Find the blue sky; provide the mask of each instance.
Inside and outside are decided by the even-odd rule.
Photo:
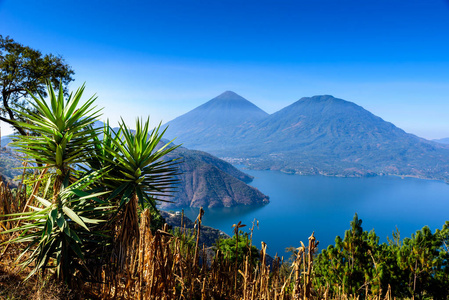
[[[0,0],[0,33],[46,53],[61,54],[75,71],[75,80],[71,85],[72,90],[86,81],[86,95],[97,94],[99,107],[105,107],[103,115],[115,123],[121,115],[131,125],[136,117],[149,115],[154,123],[161,121],[166,122],[190,110],[227,90],[233,90],[271,114],[303,97],[324,94],[329,94],[358,104],[409,132],[427,138],[449,137],[449,0],[298,0],[294,1],[240,0],[88,1],[58,1]]]

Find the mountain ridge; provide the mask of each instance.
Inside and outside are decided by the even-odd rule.
[[[395,175],[447,180],[449,176],[449,147],[426,140],[410,134],[352,102],[326,95],[303,97],[290,105],[249,125],[244,119],[234,128],[222,127],[220,131],[220,142],[203,135],[196,136],[193,144],[188,135],[180,134],[177,139],[189,147],[206,151],[235,163],[243,163],[249,168],[279,170],[290,173],[315,175],[354,176]],[[183,130],[188,131],[188,123]]]
[[[443,138],[439,139],[433,139],[432,141],[443,144],[449,145],[449,138]]]

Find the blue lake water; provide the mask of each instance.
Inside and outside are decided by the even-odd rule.
[[[320,249],[334,243],[335,237],[339,234],[342,238],[356,212],[362,221],[362,227],[368,231],[374,228],[382,243],[386,241],[386,236],[391,237],[396,227],[400,230],[401,238],[407,237],[427,224],[432,231],[443,226],[444,222],[449,219],[449,185],[443,182],[408,178],[402,179],[397,177],[347,178],[290,175],[274,171],[242,170],[255,177],[252,185],[270,197],[270,203],[263,206],[244,206],[229,208],[206,208],[202,224],[220,229],[231,235],[233,231],[232,225],[240,221],[248,226],[242,229],[247,231],[255,217],[259,221],[259,229],[255,229],[253,237],[254,244],[260,247],[261,240],[267,243],[269,255],[277,253],[281,256],[288,256],[284,249],[290,246],[299,247],[302,240],[307,245],[308,238],[314,230]],[[198,209],[185,208],[186,215],[194,221],[198,213]]]

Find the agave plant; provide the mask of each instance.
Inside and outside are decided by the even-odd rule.
[[[122,119],[118,132],[114,132],[107,124],[103,132],[103,143],[97,143],[94,153],[86,163],[92,169],[100,167],[108,169],[108,173],[101,178],[101,184],[111,192],[109,200],[118,205],[120,212],[117,222],[120,223],[117,235],[118,266],[122,268],[128,252],[138,235],[139,218],[138,210],[148,208],[157,213],[156,200],[165,201],[161,197],[173,191],[178,180],[175,176],[178,174],[177,159],[164,159],[164,157],[178,147],[168,143],[164,144],[161,140],[165,130],[160,132],[160,125],[150,131],[149,118],[144,122],[137,119],[135,131],[129,129]]]
[[[43,169],[53,177],[53,195],[51,200],[35,196],[37,204],[29,207],[33,211],[10,215],[13,219],[21,221],[23,225],[13,230],[21,232],[20,236],[12,241],[23,243],[28,243],[22,254],[31,253],[25,261],[24,266],[34,262],[34,268],[30,276],[40,270],[44,270],[52,266],[56,266],[58,278],[68,282],[75,269],[82,265],[84,248],[98,229],[98,223],[107,219],[107,215],[111,210],[107,202],[102,201],[97,197],[105,192],[99,194],[89,187],[104,173],[102,169],[83,177],[77,170],[76,165],[85,161],[95,142],[91,138],[97,131],[90,126],[99,115],[99,111],[93,105],[95,98],[91,98],[81,105],[80,103],[84,89],[84,85],[65,100],[62,87],[59,88],[59,95],[55,94],[53,87],[49,84],[47,88],[49,97],[47,102],[41,95],[35,96],[31,94],[33,111],[16,111],[29,122],[17,122],[17,125],[34,134],[29,136],[18,136],[13,144],[21,152],[27,155],[28,161],[37,163],[36,169]]]
[[[149,207],[156,209],[156,201],[164,201],[176,187],[178,171],[177,164],[179,158],[167,159],[166,155],[178,147],[163,142],[161,139],[165,131],[159,133],[160,125],[149,132],[149,119],[144,123],[138,119],[136,123],[136,130],[130,130],[122,120],[120,127],[116,133],[106,122],[100,139],[98,135],[93,135],[93,150],[82,168],[87,172],[101,169],[108,170],[97,183],[101,187],[112,192],[109,199],[124,209],[134,195],[142,209]]]
[[[103,126],[99,133],[95,132],[91,132],[91,138],[93,142],[92,149],[81,168],[88,173],[94,170],[107,169],[109,174],[101,177],[97,184],[100,186],[108,188],[115,188],[114,172],[113,168],[115,158],[119,150],[115,145],[119,141],[120,135],[120,129],[116,134],[110,126],[108,120]]]
[[[134,249],[134,241],[138,234],[139,215],[137,210],[149,207],[156,211],[156,200],[166,193],[173,190],[173,184],[177,182],[176,159],[163,160],[164,156],[177,148],[168,144],[162,145],[161,138],[165,131],[160,132],[160,125],[150,132],[148,119],[144,122],[137,120],[135,133],[128,129],[122,119],[118,132],[114,132],[108,125],[104,127],[102,140],[98,137],[99,131],[92,126],[100,112],[93,105],[96,97],[89,98],[84,104],[80,104],[84,89],[84,85],[65,100],[62,90],[56,95],[52,86],[48,85],[48,102],[41,96],[32,96],[32,110],[17,111],[28,122],[18,122],[17,125],[34,134],[29,136],[19,136],[13,145],[27,156],[29,162],[34,163],[34,168],[48,173],[53,184],[52,199],[46,199],[45,195],[35,196],[35,206],[29,205],[31,211],[8,216],[14,220],[20,220],[23,225],[8,232],[16,231],[22,233],[12,242],[29,243],[22,253],[24,267],[34,263],[34,268],[30,276],[39,271],[54,267],[58,278],[69,283],[75,272],[85,272],[89,269],[84,267],[86,255],[94,255],[106,247],[111,240],[116,240],[119,267],[126,260],[128,249]],[[111,230],[112,239],[105,235],[104,228]],[[102,221],[111,221],[107,227],[102,227]],[[115,213],[116,218],[111,218],[111,212]],[[103,195],[109,192],[109,198]],[[50,184],[48,180],[47,190]]]
[[[18,258],[18,262],[24,256],[24,260],[20,263],[24,269],[34,262],[34,266],[27,279],[39,271],[55,267],[57,278],[69,283],[75,271],[80,271],[88,276],[89,270],[84,266],[85,254],[92,252],[92,243],[97,247],[108,241],[107,237],[98,225],[102,221],[106,220],[113,207],[108,207],[106,202],[97,197],[105,193],[85,192],[95,179],[94,173],[82,178],[72,185],[62,188],[58,195],[57,206],[43,197],[36,196],[37,206],[29,206],[30,212],[6,215],[12,221],[21,221],[23,225],[1,233],[21,232],[21,234],[9,242],[23,243],[28,244]],[[97,171],[97,176],[101,175]]]
[[[32,111],[16,111],[23,118],[28,120],[28,122],[17,122],[18,126],[35,134],[28,136],[18,136],[16,141],[12,144],[21,152],[27,155],[31,163],[37,162],[40,166],[34,168],[47,168],[54,171],[56,177],[54,185],[54,197],[53,202],[55,202],[63,183],[68,177],[72,183],[75,179],[69,177],[75,175],[75,165],[84,162],[92,148],[92,141],[91,136],[98,131],[90,126],[99,116],[99,110],[92,106],[96,98],[92,97],[86,101],[83,105],[79,105],[85,86],[81,87],[65,101],[62,87],[61,85],[57,96],[52,86],[48,84],[49,105],[41,95],[35,96],[30,93],[33,101],[29,104],[35,109]]]
[[[173,146],[171,142],[165,143],[161,141],[163,135],[166,129],[160,132],[160,124],[150,132],[149,127],[149,118],[144,122],[138,119],[136,122],[136,127],[135,131],[130,130],[122,120],[118,135],[121,138],[110,138],[116,148],[108,148],[109,152],[114,151],[118,151],[115,155],[114,171],[122,176],[115,177],[115,193],[121,194],[120,207],[122,207],[129,203],[134,196],[142,209],[146,208],[150,206],[155,208],[156,201],[164,201],[161,197],[174,190],[175,184],[179,181],[175,176],[179,174],[177,169],[178,158],[168,160],[162,159],[168,154],[180,146]]]

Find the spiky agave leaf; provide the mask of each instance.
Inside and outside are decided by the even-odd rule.
[[[34,268],[29,276],[40,270],[44,270],[50,266],[55,267],[59,278],[69,281],[75,269],[81,266],[86,253],[92,253],[85,248],[94,244],[98,248],[108,243],[99,227],[99,223],[108,220],[110,213],[117,210],[98,197],[100,191],[92,188],[94,182],[104,173],[104,169],[100,169],[83,178],[81,173],[76,171],[76,165],[84,163],[97,141],[91,138],[98,132],[91,125],[99,116],[99,110],[94,105],[95,97],[92,97],[82,104],[81,100],[84,89],[84,85],[65,100],[62,89],[57,96],[52,86],[48,83],[48,101],[40,95],[32,95],[31,110],[17,112],[28,122],[17,122],[18,125],[34,134],[29,136],[18,136],[14,144],[20,152],[25,153],[31,161],[37,162],[37,168],[47,168],[54,180],[52,197],[51,201],[41,196],[35,198],[39,204],[35,207],[29,206],[35,212],[19,214],[11,217],[21,221],[23,225],[13,230],[21,233],[13,242],[25,242],[29,244],[23,251],[21,257],[26,253],[31,253],[23,263],[24,267],[34,263]]]
[[[127,127],[123,120],[120,123],[121,138],[111,137],[115,150],[114,169],[120,179],[115,180],[115,188],[121,190],[121,198],[120,205],[122,206],[128,203],[133,196],[137,196],[140,207],[145,208],[149,206],[155,207],[155,201],[160,200],[160,196],[165,195],[174,189],[175,185],[179,182],[176,176],[180,174],[177,166],[179,159],[164,160],[164,156],[176,149],[178,146],[173,146],[170,142],[160,147],[161,139],[166,129],[160,132],[160,124],[150,132],[149,125],[149,118],[144,122],[138,119],[136,123],[135,133]]]
[[[115,160],[118,150],[115,144],[120,138],[120,130],[116,133],[109,125],[109,120],[104,125],[100,134],[92,134],[93,148],[85,162],[81,167],[87,173],[97,170],[103,169],[105,171],[100,178],[96,181],[97,187],[108,190],[116,190],[116,184],[118,173],[114,172]]]
[[[111,191],[109,198],[113,200],[118,198],[121,206],[129,202],[133,195],[138,195],[139,203],[142,208],[149,205],[154,206],[155,201],[159,200],[159,196],[167,196],[167,193],[174,191],[178,180],[175,176],[178,175],[178,159],[165,160],[164,156],[178,147],[167,144],[161,147],[159,143],[165,131],[160,132],[160,125],[150,132],[148,118],[145,122],[137,119],[135,131],[129,129],[122,120],[119,130],[116,132],[106,123],[103,129],[101,142],[97,136],[93,137],[98,140],[86,163],[85,170],[87,171],[102,168],[108,171],[98,180],[98,185]]]
[[[93,190],[89,190],[85,187],[94,180],[95,176],[89,175],[60,191],[58,200],[55,204],[41,197],[35,197],[43,208],[36,207],[33,212],[18,213],[10,216],[10,220],[21,220],[23,225],[1,233],[21,232],[19,236],[8,242],[19,243],[26,243],[27,246],[17,260],[27,257],[20,264],[24,267],[35,264],[27,278],[33,276],[36,272],[50,268],[56,268],[56,275],[63,280],[69,280],[74,271],[83,266],[86,252],[86,245],[94,243],[97,247],[106,243],[108,238],[101,229],[101,223],[109,220],[109,214],[116,209],[98,197],[104,195],[105,191],[100,193]],[[24,255],[29,252],[29,256]]]
[[[15,141],[11,144],[21,152],[27,155],[31,162],[36,162],[49,168],[54,168],[60,177],[64,178],[66,174],[74,169],[74,165],[80,163],[84,162],[93,144],[91,136],[98,131],[90,126],[100,116],[99,111],[93,104],[97,97],[92,97],[83,104],[80,103],[85,87],[83,84],[75,93],[71,93],[67,100],[64,100],[63,90],[60,86],[58,95],[56,95],[53,88],[50,84],[47,86],[49,98],[47,102],[40,94],[36,96],[30,93],[32,100],[29,104],[35,109],[16,112],[29,122],[17,122],[17,125],[35,134],[28,136],[17,136]]]
[[[114,259],[118,268],[122,271],[126,264],[126,260],[133,255],[134,243],[139,234],[139,218],[138,210],[151,207],[154,212],[158,213],[156,206],[156,201],[160,195],[173,190],[175,184],[179,181],[174,177],[178,174],[177,159],[163,160],[164,156],[178,147],[167,144],[160,148],[159,143],[165,131],[159,132],[160,125],[150,132],[149,125],[149,118],[144,122],[137,119],[135,131],[130,130],[122,120],[119,131],[115,132],[106,126],[104,132],[103,143],[96,149],[97,156],[91,160],[92,166],[108,166],[108,174],[102,178],[102,183],[111,193],[109,199],[112,203],[118,204],[120,210],[118,211],[120,218],[116,219],[118,231],[115,240],[115,252]]]

